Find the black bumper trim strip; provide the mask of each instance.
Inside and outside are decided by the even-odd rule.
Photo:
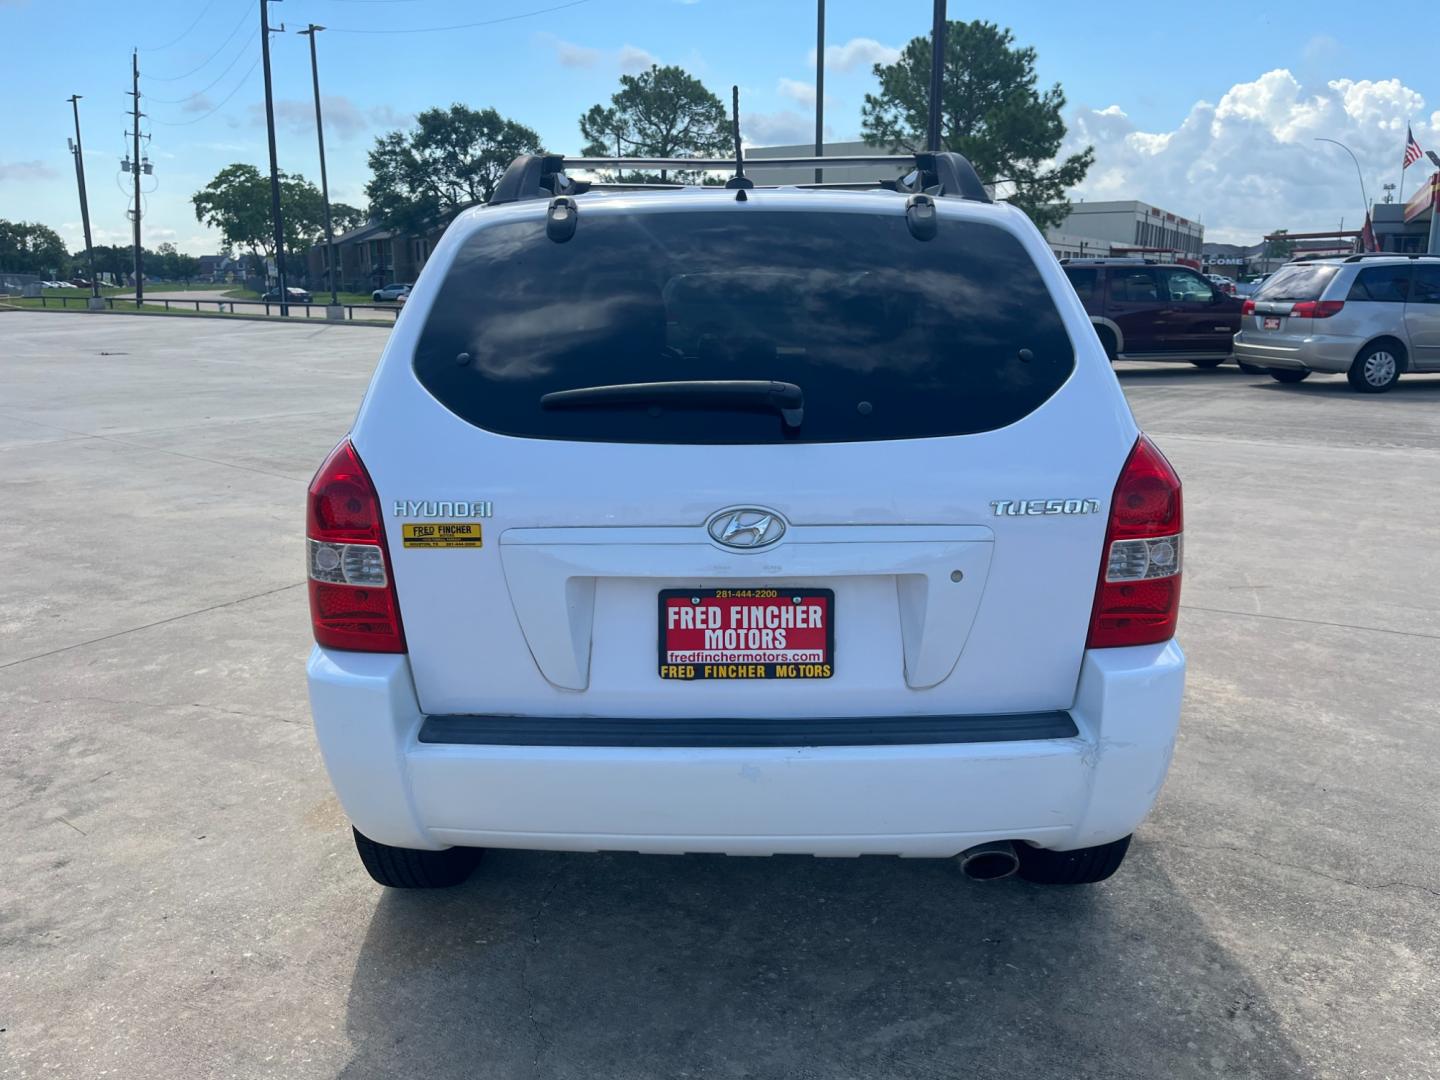
[[[743,719],[738,718],[656,719],[458,715],[434,715],[424,718],[418,737],[421,744],[540,746],[723,748],[926,745],[1066,739],[1076,737],[1079,731],[1067,711],[1004,715]]]

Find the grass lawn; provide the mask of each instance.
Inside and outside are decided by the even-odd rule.
[[[373,303],[371,293],[352,293],[343,291],[338,293],[339,302],[343,305],[352,304],[364,304],[368,305]],[[235,288],[226,291],[224,295],[229,298],[240,300],[260,300],[260,293],[242,288]],[[312,304],[318,306],[329,303],[329,295],[328,290],[312,291]]]

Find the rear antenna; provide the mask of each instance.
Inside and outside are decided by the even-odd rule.
[[[732,85],[732,131],[736,163],[736,174],[726,182],[726,189],[737,189],[736,201],[746,201],[745,190],[754,188],[753,182],[745,177],[739,119],[739,96],[738,85]]]

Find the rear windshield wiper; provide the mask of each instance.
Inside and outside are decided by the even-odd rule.
[[[586,387],[547,393],[539,399],[543,409],[563,409],[654,404],[676,408],[719,409],[778,412],[786,428],[799,428],[803,421],[803,392],[797,384],[768,380],[687,380],[617,384]]]

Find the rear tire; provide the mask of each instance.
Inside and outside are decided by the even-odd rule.
[[[374,881],[389,888],[438,888],[458,885],[467,879],[481,855],[481,849],[458,847],[437,851],[401,848],[374,841],[352,828],[356,847],[362,863]]]
[[[1089,884],[1101,882],[1113,875],[1124,860],[1131,839],[1129,835],[1107,844],[1067,851],[1052,851],[1021,842],[1014,844],[1019,857],[1018,876],[1031,883],[1060,885]]]
[[[1097,327],[1096,332],[1107,357],[1113,365],[1117,359],[1118,355],[1118,348],[1114,333],[1106,327]]]
[[[1351,365],[1347,378],[1352,388],[1361,393],[1381,393],[1392,389],[1398,380],[1404,364],[1403,354],[1396,346],[1388,342],[1380,342],[1363,349]]]
[[[1225,358],[1211,358],[1192,360],[1189,362],[1194,366],[1201,369],[1212,369],[1217,367],[1223,363]]]
[[[1312,373],[1308,370],[1286,369],[1268,369],[1268,373],[1272,378],[1281,383],[1290,384],[1302,382]]]

